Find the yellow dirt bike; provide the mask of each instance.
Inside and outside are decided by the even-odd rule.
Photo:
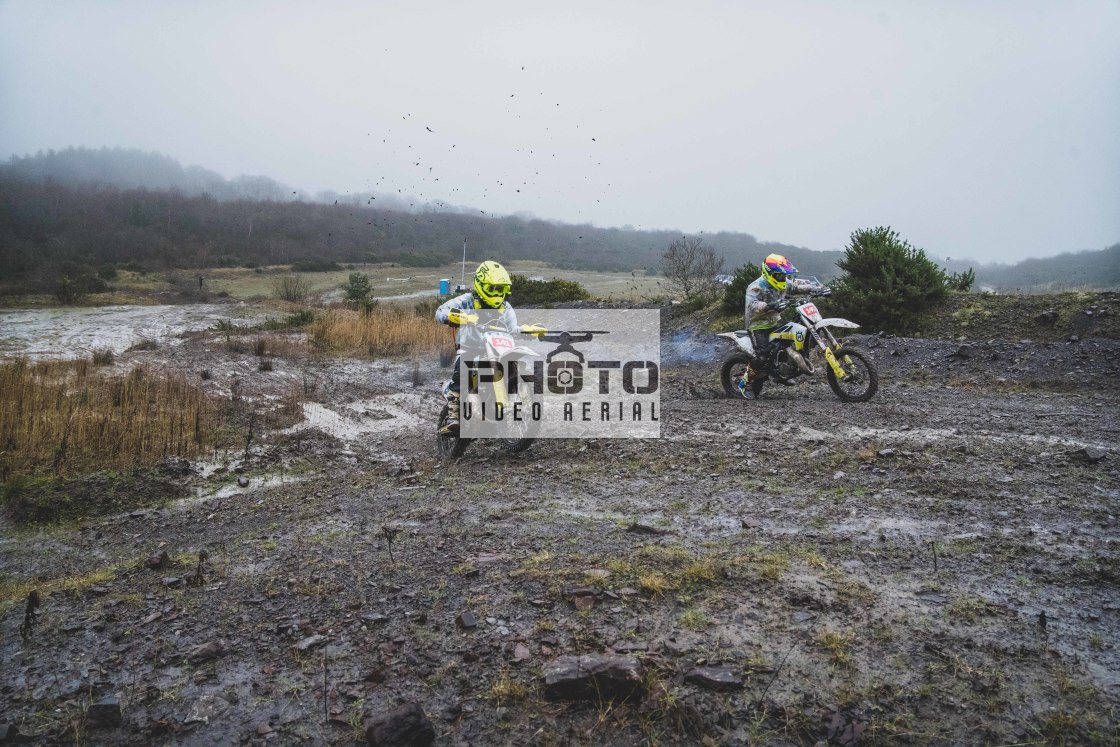
[[[501,324],[488,324],[480,327],[481,345],[471,359],[474,364],[463,379],[460,409],[460,428],[447,428],[450,406],[445,404],[440,413],[437,425],[437,451],[443,459],[459,459],[473,439],[460,436],[463,422],[474,417],[488,418],[497,422],[501,435],[495,440],[501,448],[512,453],[522,453],[531,446],[540,420],[538,403],[534,404],[532,397],[532,384],[519,378],[511,388],[504,373],[510,370],[510,363],[517,362],[523,370],[531,370],[534,358],[541,358],[540,354],[527,346],[517,345],[512,333]],[[537,332],[522,332],[538,336],[544,329]],[[449,392],[444,392],[445,399],[449,398]]]
[[[822,286],[797,301],[785,300],[777,307],[778,311],[796,305],[797,321],[789,321],[775,329],[769,336],[770,345],[765,354],[755,351],[751,334],[746,330],[718,334],[734,342],[735,348],[721,361],[720,372],[721,383],[726,394],[733,397],[758,397],[766,380],[770,379],[790,386],[798,376],[815,374],[822,357],[828,383],[838,397],[845,402],[864,402],[870,400],[878,388],[878,370],[866,352],[837,340],[829,328],[856,329],[860,325],[842,318],[823,318],[815,304],[811,302],[812,297],[829,295],[831,290]]]

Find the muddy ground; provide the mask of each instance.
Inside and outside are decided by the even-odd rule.
[[[756,403],[726,399],[719,393],[710,336],[679,326],[666,340],[661,440],[540,442],[516,457],[477,442],[457,464],[436,461],[433,434],[441,372],[436,364],[277,358],[266,373],[251,354],[229,353],[216,334],[118,358],[118,368],[142,359],[209,375],[203,386],[224,397],[275,398],[297,384],[306,394],[307,422],[204,464],[168,464],[183,497],[165,505],[34,530],[4,524],[0,569],[19,597],[4,603],[0,632],[0,722],[41,744],[364,744],[366,722],[407,702],[417,702],[434,726],[437,744],[1115,744],[1120,700],[1119,387],[1120,345],[1115,341],[962,343],[878,337],[862,339],[882,368],[882,390],[868,405],[843,405],[820,379],[770,390]],[[559,656],[614,653],[633,659],[640,674],[629,700],[549,700],[542,674]],[[21,640],[25,595],[45,588],[31,639]]]

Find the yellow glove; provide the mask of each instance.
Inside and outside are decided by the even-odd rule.
[[[479,318],[476,314],[470,313],[460,309],[451,309],[448,314],[448,321],[450,325],[457,326],[464,324],[472,324],[477,322]]]
[[[536,336],[538,339],[545,334],[547,334],[548,330],[540,325],[534,324],[523,324],[520,328],[520,332],[527,334]]]

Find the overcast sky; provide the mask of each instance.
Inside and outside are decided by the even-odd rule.
[[[165,2],[0,0],[0,158],[74,146],[118,146],[159,152],[230,176],[261,173],[305,191],[393,192],[502,214],[525,213],[566,222],[713,232],[725,230],[817,249],[842,249],[854,229],[888,224],[934,256],[1004,262],[1120,243],[1120,0],[1005,0],[706,2],[526,2],[377,2]]]

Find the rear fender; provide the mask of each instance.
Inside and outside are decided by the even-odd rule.
[[[718,333],[717,336],[729,339],[736,344],[739,349],[753,357],[755,353],[752,340],[750,334],[743,331]]]

